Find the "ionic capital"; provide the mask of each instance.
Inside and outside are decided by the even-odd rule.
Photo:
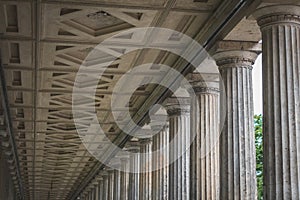
[[[258,9],[252,14],[257,21],[259,26],[263,29],[264,28],[273,25],[284,24],[288,24],[293,25],[291,24],[299,25],[300,27],[300,6],[296,5],[271,5],[273,6],[268,6],[262,7]]]
[[[140,152],[140,145],[138,141],[130,141],[126,143],[126,145],[125,150],[130,152],[132,153],[136,153]]]
[[[219,52],[217,53],[213,56],[216,61],[216,62],[220,69],[222,68],[233,67],[243,67],[252,69],[252,65],[254,64],[257,57],[258,57],[258,53],[257,52],[245,51],[222,51],[224,52]]]
[[[167,118],[167,115],[165,114],[157,114],[152,116],[151,117],[151,122],[149,124],[151,128],[151,130],[157,132],[157,131],[161,131],[162,130],[168,126],[166,122]]]
[[[168,115],[171,116],[189,115],[190,113],[190,98],[188,97],[171,97],[166,100],[166,107]]]
[[[219,83],[220,79],[219,74],[215,74],[209,73],[210,74],[200,73],[191,73],[187,75],[187,78],[192,86],[193,91],[196,95],[199,94],[207,93],[214,94],[218,94],[219,92]]]
[[[141,146],[144,146],[150,144],[152,141],[152,137],[148,137],[144,138],[139,138],[139,142]]]
[[[111,159],[110,164],[110,166],[112,166],[111,170],[113,170],[114,172],[115,168],[119,168],[121,165],[121,160],[117,157],[113,157],[115,158]],[[108,171],[110,171],[109,169]]]
[[[103,178],[104,179],[108,177],[109,175],[109,171],[108,173],[109,168],[106,168],[102,170],[99,174],[99,176]]]
[[[140,147],[138,146],[134,147],[128,147],[127,150],[132,153],[139,153],[140,151]]]

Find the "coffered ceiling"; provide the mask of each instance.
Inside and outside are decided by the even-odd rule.
[[[8,103],[12,128],[11,132],[15,138],[21,180],[14,179],[16,190],[24,195],[26,199],[70,199],[74,193],[82,188],[82,183],[89,181],[90,173],[102,164],[92,156],[88,152],[78,136],[74,123],[72,111],[72,94],[75,77],[80,66],[87,56],[96,45],[115,34],[131,28],[148,27],[160,27],[172,29],[184,33],[202,43],[207,42],[235,8],[239,1],[203,0],[91,0],[84,1],[74,0],[57,1],[53,0],[32,1],[28,0],[10,1],[0,0],[1,61],[5,74]],[[162,63],[180,70],[187,64],[183,61],[178,62],[179,57],[164,51],[151,49],[135,51],[121,57],[111,65],[107,69],[98,84],[95,100],[96,110],[100,121],[105,124],[104,129],[111,140],[119,141],[120,130],[115,124],[109,105],[114,86],[121,76],[136,65],[146,63]],[[131,115],[136,114],[147,99],[156,99],[162,94],[155,92],[156,86],[149,85],[138,89],[133,95],[129,104]],[[96,144],[100,153],[106,151],[107,140]],[[2,125],[8,124],[4,119],[4,110],[1,106]],[[16,177],[16,168],[12,167],[11,174]],[[135,81],[144,81],[138,75]],[[132,35],[128,39],[135,40]],[[86,110],[83,104],[82,111]],[[6,97],[1,94],[2,99]],[[23,188],[21,192],[19,185]],[[0,126],[5,130],[5,126]]]

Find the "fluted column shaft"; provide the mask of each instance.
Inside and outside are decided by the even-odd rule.
[[[188,98],[182,98],[178,99],[174,98],[169,98],[167,101],[167,111],[169,119],[169,140],[172,141],[176,135],[178,138],[177,142],[173,144],[176,146],[173,150],[171,147],[170,155],[170,159],[175,162],[170,164],[169,171],[169,198],[177,200],[189,200],[189,169],[190,161],[189,154],[190,124],[190,102]],[[179,155],[180,152],[185,152],[181,155]],[[181,101],[182,105],[179,105],[179,101]],[[187,149],[187,151],[184,150]]]
[[[103,177],[100,181],[99,179],[98,189],[98,193],[99,199],[96,200],[104,200],[103,197],[103,192],[104,194],[103,187],[104,182]]]
[[[89,200],[93,200],[93,189],[90,189],[89,193],[88,191]]]
[[[247,200],[256,199],[257,192],[256,181],[255,138],[254,128],[253,101],[252,72],[252,66],[257,56],[257,52],[243,51],[229,51],[220,52],[215,55],[215,58],[223,80],[224,86],[221,84],[222,93],[221,94],[221,105],[225,106],[225,108],[221,114],[225,117],[224,127],[223,127],[220,138],[220,182],[221,186],[220,191],[221,199],[227,199],[232,200],[245,199]]]
[[[116,170],[111,169],[107,170],[108,172],[108,187],[107,191],[108,195],[108,200],[113,200],[114,196],[114,171]]]
[[[153,136],[152,148],[153,152],[160,152],[162,153],[153,154],[152,163],[155,170],[156,171],[152,171],[152,200],[167,200],[168,198],[168,168],[167,164],[168,160],[168,156],[167,149],[163,149],[167,146],[168,142],[168,129],[167,125],[163,126],[159,124],[156,124],[151,126],[152,130],[158,133]]]
[[[101,192],[102,190],[102,200],[110,200],[108,199],[109,187],[109,176],[108,172],[106,172],[102,175],[103,179],[103,182]]]
[[[283,200],[294,199],[300,199],[300,108],[300,89],[299,85],[300,59],[300,7],[291,5],[280,5],[261,8],[254,13],[261,28],[263,45],[263,113],[263,130],[264,136],[263,140],[264,154],[264,199],[268,200],[285,199]]]
[[[93,188],[91,188],[89,194],[89,200],[94,200],[94,192]]]
[[[95,200],[95,189],[94,186],[91,190],[91,200]]]
[[[158,159],[156,155],[153,155],[152,160],[153,170],[151,174],[152,176],[151,187],[152,187],[151,191],[152,195],[152,199],[155,200],[159,199],[159,193],[160,188],[159,181],[159,170],[155,170],[157,164],[158,166],[159,164]],[[153,152],[157,151],[160,147],[159,146],[159,139],[160,139],[157,135],[157,134],[153,136],[152,149]],[[154,128],[152,127],[151,127],[152,129]]]
[[[121,173],[120,171],[115,169],[114,171],[113,169],[113,199],[115,200],[119,200],[121,195],[121,188],[124,187],[119,184],[121,184],[120,179],[120,173]]]
[[[128,164],[129,158],[121,158],[121,163],[120,180],[120,199],[125,200],[129,199],[128,198],[128,181],[129,179],[127,170],[128,170],[127,166],[129,163]]]
[[[86,195],[86,199],[89,200],[90,200],[90,194],[87,190]]]
[[[140,167],[141,173],[139,174],[140,178],[140,183],[139,192],[140,190],[139,199],[142,200],[151,200],[151,163],[152,165],[150,154],[147,153],[150,153],[152,150],[152,139],[150,138],[144,138],[139,140],[140,144],[140,153],[141,151],[140,160]]]
[[[128,199],[131,200],[139,200],[139,161],[139,156],[140,148],[137,146],[127,149],[132,153],[130,156],[130,163],[129,163],[131,171],[136,173],[129,173],[129,178],[128,195]]]
[[[95,187],[94,191],[95,189],[95,194],[94,197],[95,195],[95,200],[99,200],[100,199],[99,194],[99,183],[97,183],[97,185],[96,183],[94,187]]]
[[[219,92],[217,88],[208,86],[209,83],[203,83],[202,75],[198,74],[192,74],[190,78],[196,96],[191,96],[191,137],[195,136],[191,145],[190,156],[190,189],[190,200],[212,200],[219,199],[219,150],[218,146],[219,120],[218,114]]]

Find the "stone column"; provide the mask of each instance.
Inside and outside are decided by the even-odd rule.
[[[89,198],[87,199],[92,200],[93,200],[93,190],[94,189],[90,188],[88,194]]]
[[[128,169],[127,165],[129,164],[128,162],[129,158],[125,157],[121,157],[123,158],[120,158],[121,165],[120,178],[120,199],[125,200],[129,199],[128,198],[128,179],[129,181],[128,173]]]
[[[95,200],[99,200],[100,199],[99,192],[99,182],[97,182],[94,184],[95,190]]]
[[[140,160],[140,171],[141,169],[140,178],[140,183],[139,192],[140,190],[139,199],[142,200],[151,200],[151,158],[149,154],[146,154],[151,152],[152,140],[152,138],[141,138],[143,139],[139,139],[140,145],[140,153],[141,151]]]
[[[86,198],[84,196],[82,192],[80,195],[80,199],[83,200]]]
[[[258,9],[254,15],[257,20],[262,32],[263,54],[263,128],[264,137],[263,139],[264,145],[264,199],[268,200],[285,199],[300,199],[300,129],[300,89],[299,85],[300,67],[300,6],[290,5],[280,5],[278,6],[271,6]]]
[[[166,107],[169,119],[169,141],[171,142],[176,135],[178,138],[178,142],[174,143],[174,148],[170,147],[170,162],[175,161],[169,165],[169,198],[179,200],[189,200],[189,168],[190,163],[189,159],[190,131],[190,102],[189,98],[184,98],[182,97],[177,99],[172,97],[172,98],[167,99],[167,105]],[[177,155],[179,154],[178,150],[185,151],[182,155]],[[184,150],[187,149],[187,151]]]
[[[129,150],[132,154],[130,156],[130,161],[129,166],[131,171],[135,172],[137,173],[129,173],[129,177],[128,196],[128,200],[139,200],[139,161],[139,157],[138,153],[140,152],[140,147],[137,145],[133,146],[128,147],[128,152]]]
[[[89,192],[87,190],[85,193],[85,198],[86,200],[90,200],[89,197],[90,199]]]
[[[102,171],[103,183],[101,191],[103,191],[102,194],[102,199],[105,200],[112,200],[108,198],[109,196],[109,183],[110,175],[106,169],[103,173]]]
[[[116,170],[112,169],[108,169],[107,172],[108,170],[108,187],[107,191],[108,195],[108,200],[113,200],[114,196],[114,171]]]
[[[82,193],[82,197],[84,200],[88,199],[86,197],[86,194],[84,193]]]
[[[190,199],[193,200],[201,200],[199,199],[212,200],[219,199],[219,150],[218,146],[219,126],[219,118],[218,113],[219,95],[218,86],[213,82],[203,82],[203,77],[206,74],[190,74],[189,78],[193,87],[196,96],[191,96],[191,138],[192,142],[190,152]]]
[[[121,184],[120,179],[120,173],[121,173],[120,171],[115,169],[114,171],[113,169],[113,200],[117,200],[121,199],[120,196],[120,194],[121,196],[120,191],[123,186],[119,185]]]
[[[84,196],[86,196],[86,200],[90,200],[90,196],[89,191],[86,191],[86,195]]]
[[[103,199],[103,195],[104,191],[103,190],[104,180],[102,176],[100,179],[99,177],[98,189],[99,187],[99,200],[105,200]]]
[[[83,193],[80,194],[80,199],[86,200],[85,199],[85,197]]]
[[[152,163],[153,169],[157,169],[154,171],[152,171],[152,200],[167,200],[168,198],[168,168],[167,164],[168,160],[168,149],[167,149],[169,133],[168,135],[168,128],[164,123],[166,122],[162,120],[163,121],[155,121],[150,123],[151,128],[154,133],[156,133],[153,137],[152,148],[152,152],[154,152],[152,159]],[[158,118],[160,118],[159,115]],[[155,119],[158,120],[160,119]]]
[[[82,198],[84,200],[86,199],[86,195],[84,193],[83,191],[80,198]]]
[[[89,189],[88,194],[88,200],[93,200],[93,195],[92,197],[93,193],[92,195],[92,189]]]
[[[224,85],[222,83],[220,86],[222,90],[221,97],[221,104],[224,108],[221,114],[225,119],[220,138],[220,182],[221,186],[220,191],[221,199],[248,199],[246,200],[256,199],[257,194],[256,179],[256,167],[255,144],[253,105],[252,70],[252,67],[258,55],[259,47],[255,47],[257,43],[232,43],[220,42],[219,45],[224,46],[221,51],[215,54],[214,57],[218,66]]]
[[[91,191],[89,189],[87,192],[87,199],[90,200],[91,200]]]
[[[91,200],[95,200],[95,188],[93,186],[91,189]]]
[[[87,193],[83,193],[83,196],[84,200],[88,200],[88,198]]]

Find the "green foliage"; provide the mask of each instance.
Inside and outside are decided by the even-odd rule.
[[[255,137],[256,155],[256,168],[257,178],[258,196],[258,200],[262,200],[263,198],[263,133],[262,124],[263,122],[262,115],[255,115],[254,118]]]

